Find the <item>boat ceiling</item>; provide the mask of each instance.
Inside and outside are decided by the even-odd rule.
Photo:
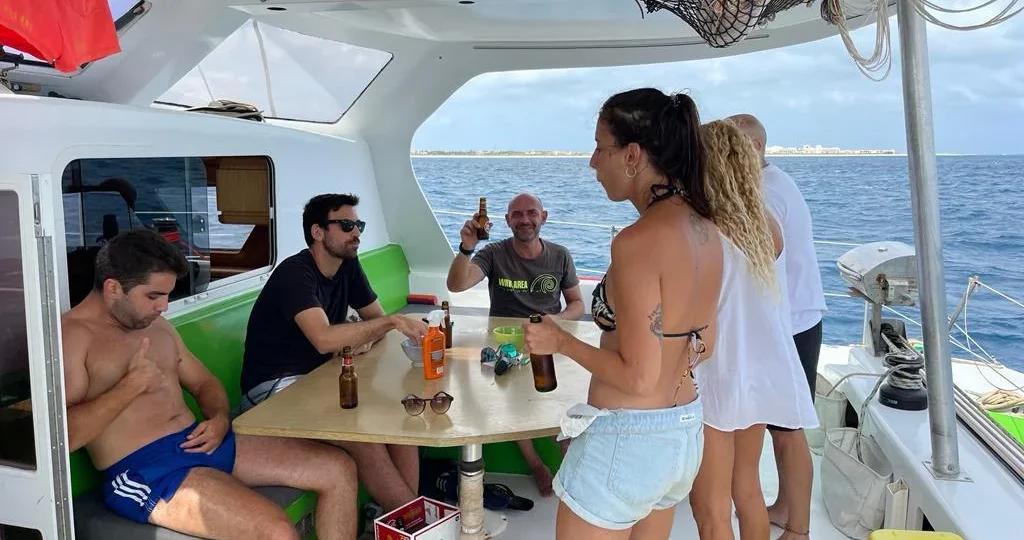
[[[605,47],[622,41],[645,42],[671,40],[703,42],[693,29],[672,13],[664,10],[646,14],[635,0],[477,0],[468,3],[464,0],[360,0],[312,3],[298,0],[277,0],[272,6],[262,1],[236,6],[254,16],[270,21],[273,16],[300,13],[315,15],[349,27],[432,41],[486,44],[506,42],[511,44],[558,43],[582,41]],[[754,29],[752,36],[761,38],[807,22],[827,26],[820,18],[820,4],[814,3],[785,10],[765,28]]]
[[[20,82],[39,85],[33,93],[141,106],[162,102],[188,106],[205,105],[211,98],[253,102],[271,118],[321,123],[304,127],[329,132],[344,118],[361,130],[371,120],[379,127],[381,114],[392,118],[404,112],[410,115],[390,128],[409,131],[468,80],[485,72],[651,64],[735,55],[812,41],[836,34],[837,28],[822,21],[820,2],[789,8],[763,27],[755,27],[743,41],[722,49],[709,46],[683,20],[668,12],[643,13],[636,0],[340,0],[320,2],[297,0],[144,0],[131,9],[139,15],[119,28],[122,51],[69,74],[38,66],[20,66],[13,75]],[[274,106],[291,99],[273,87],[287,85],[295,96],[290,105]],[[873,21],[862,15],[847,22],[852,30]],[[395,105],[395,94],[402,95],[402,105]],[[111,0],[111,4],[125,4],[130,0]],[[310,89],[303,95],[293,89]]]

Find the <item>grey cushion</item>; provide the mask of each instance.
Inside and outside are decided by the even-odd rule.
[[[195,539],[196,537],[179,533],[157,526],[138,523],[115,514],[106,507],[98,489],[91,492],[74,498],[74,514],[76,537],[80,540],[175,540]],[[286,487],[261,487],[254,489],[281,507],[286,508],[300,498],[304,491]]]

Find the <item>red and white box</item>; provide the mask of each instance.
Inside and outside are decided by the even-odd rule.
[[[375,540],[458,540],[461,533],[461,518],[459,508],[422,496],[405,505],[376,519],[374,523]]]

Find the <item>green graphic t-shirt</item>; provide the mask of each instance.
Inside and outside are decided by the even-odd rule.
[[[512,237],[487,245],[474,256],[471,262],[481,268],[488,281],[491,316],[528,317],[533,313],[554,314],[561,312],[561,290],[576,286],[579,282],[572,257],[566,248],[556,243],[542,240],[543,250],[540,256],[531,260],[524,259],[515,252]]]

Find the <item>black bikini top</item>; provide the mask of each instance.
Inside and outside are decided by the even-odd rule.
[[[614,331],[616,327],[615,315],[608,301],[606,290],[607,273],[594,289],[591,310],[592,317],[599,328],[603,331]],[[676,186],[664,184],[653,184],[650,189],[654,197],[647,207],[676,195],[683,196],[682,191]],[[695,342],[699,341],[703,348],[703,342],[700,332],[708,327],[704,327],[681,333],[668,333],[662,334],[662,338],[692,337]]]
[[[606,295],[605,286],[607,275],[606,273],[594,290],[591,311],[592,317],[599,328],[603,331],[614,331],[616,327],[615,316],[613,311],[608,303]]]
[[[603,331],[614,331],[616,328],[615,314],[607,300],[606,286],[607,274],[605,274],[601,281],[594,289],[591,310],[591,314],[596,325]],[[692,337],[696,340],[701,340],[702,338],[700,333],[708,327],[706,326],[686,332],[678,333],[665,333],[660,337],[667,338]]]

